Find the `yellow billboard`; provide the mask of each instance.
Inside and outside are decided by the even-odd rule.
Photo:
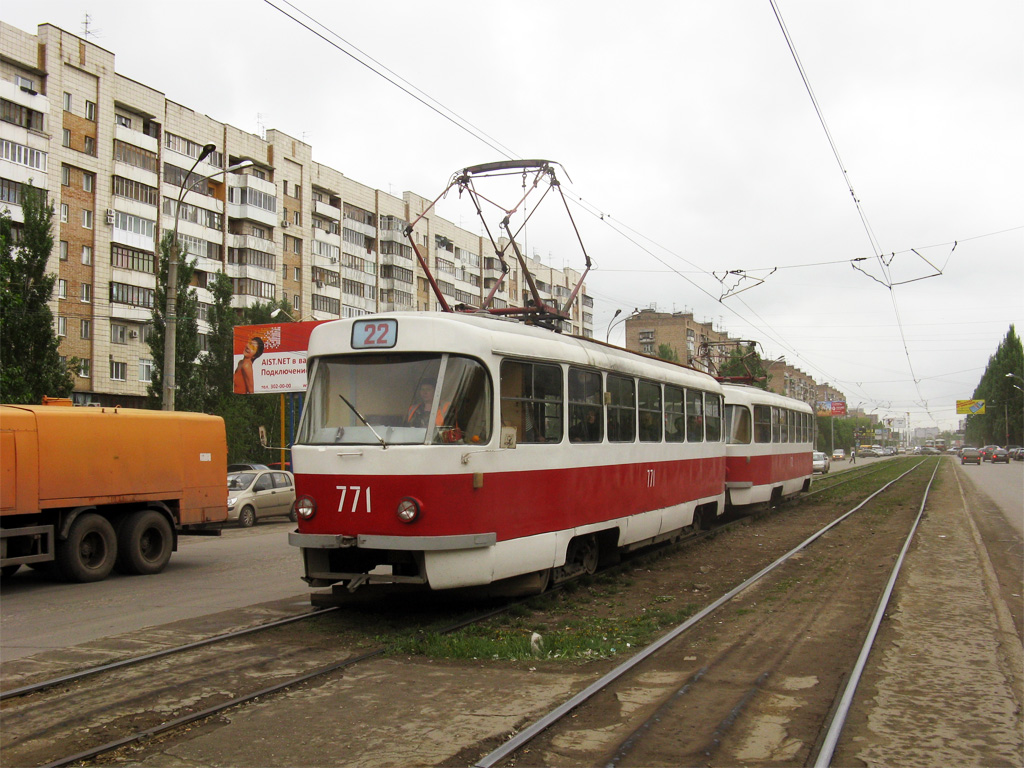
[[[956,400],[956,413],[959,415],[983,415],[986,413],[985,408],[985,400]]]

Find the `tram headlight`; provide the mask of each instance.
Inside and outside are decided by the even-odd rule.
[[[405,497],[399,503],[396,510],[396,514],[399,520],[405,523],[412,523],[419,517],[421,510],[421,504],[417,499],[410,497]]]
[[[315,516],[317,509],[316,500],[309,496],[300,496],[294,503],[294,509],[297,516],[305,520],[309,520]]]

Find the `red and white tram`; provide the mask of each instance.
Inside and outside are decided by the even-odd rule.
[[[814,432],[814,414],[809,404],[771,392],[749,386],[726,384],[723,389],[725,399],[726,465],[725,483],[728,505],[737,506],[767,502],[776,503],[784,497],[809,489],[813,472],[812,459]]]
[[[298,529],[288,539],[302,551],[307,583],[353,590],[362,584],[409,584],[441,589],[487,584],[518,576],[539,586],[595,569],[600,558],[614,558],[619,551],[670,538],[725,511],[725,448],[721,384],[704,373],[600,343],[482,314],[409,312],[371,316],[322,324],[312,331],[308,353],[309,383],[300,427],[292,452],[296,478]]]

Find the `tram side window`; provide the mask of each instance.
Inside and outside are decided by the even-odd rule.
[[[665,407],[665,438],[667,442],[685,442],[684,393],[682,389],[666,385],[664,393]]]
[[[720,442],[722,438],[722,407],[721,398],[718,394],[704,393],[705,413],[705,434],[707,442]]]
[[[772,407],[772,438],[771,442],[778,443],[782,443],[782,425],[784,416],[783,409],[776,407]]]
[[[799,415],[801,425],[800,442],[809,442],[809,425],[808,414],[804,412],[800,412]]]
[[[572,442],[596,443],[602,441],[603,433],[601,373],[593,371],[587,371],[570,367],[568,377],[569,423],[569,437]]]
[[[501,413],[502,425],[516,428],[516,442],[521,443],[560,442],[562,438],[562,413],[563,401],[561,368],[557,365],[543,364],[506,360],[501,363]]]
[[[770,406],[760,405],[754,405],[754,437],[756,443],[770,443],[772,440],[772,410]]]
[[[657,383],[640,380],[638,388],[639,426],[639,438],[641,442],[660,442],[662,438],[661,386]]]
[[[749,409],[741,405],[726,405],[725,410],[725,420],[726,442],[730,444],[750,444],[752,437],[752,421]]]
[[[634,379],[619,376],[607,375],[608,402],[607,419],[608,440],[612,442],[631,442],[635,441],[636,425],[635,384]]]
[[[685,393],[686,399],[686,406],[687,442],[702,442],[704,438],[704,422],[703,401],[702,392],[695,390],[687,389]]]

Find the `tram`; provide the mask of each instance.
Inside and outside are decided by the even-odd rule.
[[[588,572],[620,552],[674,537],[724,513],[726,446],[723,437],[723,387],[708,374],[611,346],[486,314],[407,312],[328,322],[313,329],[308,350],[309,386],[292,456],[296,478],[298,528],[288,540],[302,551],[306,581],[316,588],[335,584],[352,591],[364,584],[409,585],[437,590],[482,585],[522,576],[538,587]]]
[[[725,485],[727,505],[738,506],[769,502],[774,504],[786,497],[809,489],[813,472],[812,459],[814,436],[814,414],[809,404],[751,386],[724,384],[723,391],[725,399],[726,461]]]

